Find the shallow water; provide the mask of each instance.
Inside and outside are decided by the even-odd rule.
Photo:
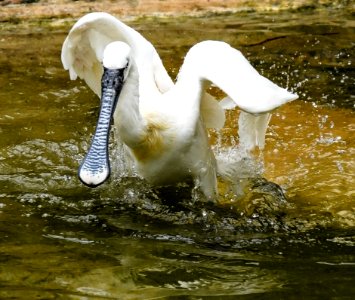
[[[327,298],[350,299],[354,296],[355,264],[354,135],[354,25],[352,16],[343,11],[325,11],[319,12],[260,14],[256,13],[213,15],[207,17],[167,19],[152,18],[130,21],[130,25],[137,29],[155,45],[170,73],[175,77],[185,53],[196,42],[207,39],[223,40],[240,49],[263,75],[299,94],[300,99],[283,107],[274,113],[267,135],[265,151],[256,155],[263,159],[262,174],[268,181],[259,178],[238,180],[232,188],[220,182],[221,202],[218,206],[200,203],[188,185],[155,190],[138,178],[114,176],[108,183],[94,190],[82,186],[76,176],[77,168],[86,151],[96,122],[98,101],[82,82],[70,82],[60,63],[61,44],[71,24],[1,24],[0,43],[0,238],[0,298],[41,299],[206,299],[274,299]],[[236,149],[237,111],[229,112],[227,126],[219,133],[211,132],[211,137],[221,155],[228,159]],[[222,98],[222,93],[215,88],[210,92]],[[259,165],[251,173],[261,172]],[[245,167],[256,167],[247,161]]]

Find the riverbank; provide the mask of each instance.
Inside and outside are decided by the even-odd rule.
[[[7,22],[14,23],[29,20],[54,19],[68,19],[77,18],[87,13],[94,11],[105,11],[119,16],[122,18],[134,18],[144,16],[163,16],[200,15],[211,13],[234,13],[240,11],[267,11],[290,10],[311,10],[330,7],[335,8],[347,8],[354,11],[354,4],[350,4],[351,1],[343,0],[282,0],[266,0],[262,1],[250,0],[197,0],[193,1],[187,0],[175,0],[171,1],[153,0],[123,0],[119,1],[105,0],[100,1],[46,0],[33,1],[25,0],[0,0],[0,22]]]

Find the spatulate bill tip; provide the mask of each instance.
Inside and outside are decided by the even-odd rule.
[[[85,185],[89,187],[94,188],[102,184],[108,179],[110,175],[110,171],[109,168],[105,167],[99,170],[92,170],[85,168],[83,166],[79,168],[78,176],[81,182]]]

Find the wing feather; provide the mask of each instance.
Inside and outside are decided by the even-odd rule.
[[[214,97],[207,93],[205,93],[202,98],[201,105],[201,114],[205,124],[207,128],[213,128],[218,130],[223,128],[225,121],[225,114],[224,110],[220,105],[219,103]]]
[[[139,73],[141,68],[149,69],[154,74],[153,78],[159,90],[164,92],[174,84],[165,69],[160,58],[152,44],[148,41],[139,33],[109,14],[94,12],[86,15],[77,21],[69,33],[63,44],[61,57],[64,68],[69,71],[71,80],[75,80],[78,77],[84,80],[93,91],[100,97],[101,91],[101,78],[103,70],[102,66],[103,52],[108,43],[115,41],[123,41],[130,45]],[[145,60],[148,56],[150,60],[150,66]]]
[[[266,113],[258,115],[254,115],[243,111],[241,111],[238,121],[238,128],[239,142],[243,149],[248,151],[253,149],[256,147],[263,149],[265,144],[265,137],[268,125],[271,118],[271,113]]]

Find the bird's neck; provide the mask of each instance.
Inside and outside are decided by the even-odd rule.
[[[114,117],[119,134],[123,142],[127,145],[131,147],[138,143],[144,131],[145,124],[140,112],[139,105],[140,92],[139,87],[139,79],[138,70],[136,65],[133,61],[129,71],[129,74],[123,87],[121,93],[117,106]]]

